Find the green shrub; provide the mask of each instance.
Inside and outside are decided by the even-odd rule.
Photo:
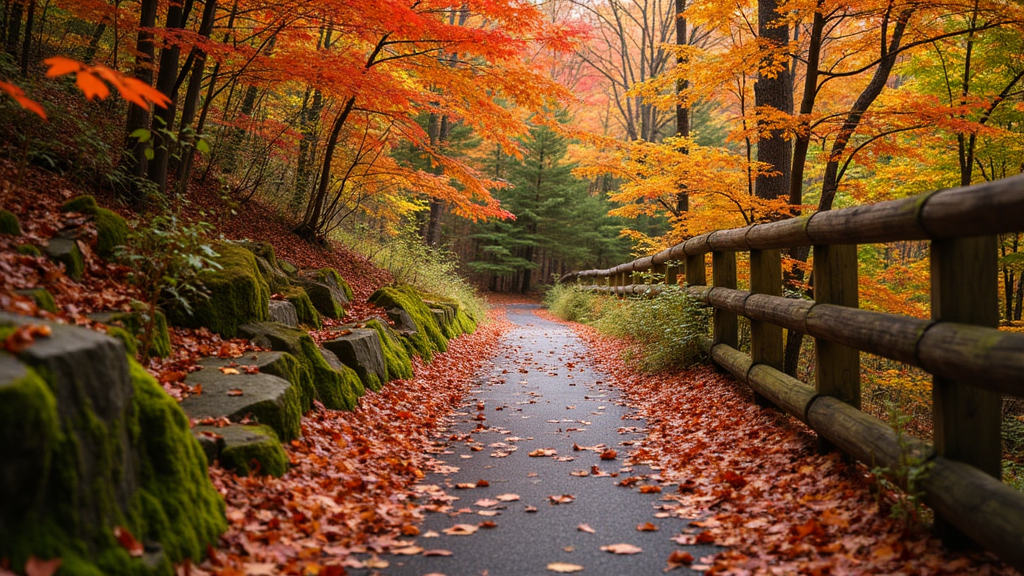
[[[586,323],[596,319],[595,312],[596,299],[606,297],[585,291],[575,284],[555,284],[549,288],[544,297],[544,304],[554,315],[565,320]]]
[[[0,210],[0,234],[7,234],[15,236],[20,236],[22,232],[19,220],[15,214],[8,210]]]

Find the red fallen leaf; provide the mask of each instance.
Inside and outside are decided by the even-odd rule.
[[[639,491],[644,494],[653,493],[661,493],[662,491],[661,487],[656,485],[645,485],[640,487]]]
[[[678,485],[678,492],[683,493],[692,491],[697,487],[695,480],[691,479],[687,479]]]
[[[259,367],[255,365],[250,365],[246,366],[242,366],[242,370],[247,374],[256,374],[260,372]]]
[[[813,518],[807,521],[806,523],[792,527],[791,531],[797,540],[801,539],[809,535],[823,531],[822,530],[822,526]]]
[[[60,567],[63,561],[60,557],[48,560],[42,560],[33,555],[27,559],[24,569],[26,576],[52,576]]]
[[[674,550],[670,555],[667,561],[667,566],[663,572],[667,572],[685,565],[691,565],[694,560],[693,556],[688,552],[678,550]]]
[[[478,480],[476,483],[476,487],[489,487],[489,482],[485,480]]]
[[[575,498],[574,496],[566,494],[561,495],[553,495],[549,496],[549,500],[551,504],[555,505],[574,502]]]
[[[183,371],[169,371],[161,374],[158,380],[162,383],[170,383],[181,382],[187,377],[187,373]]]
[[[650,522],[646,522],[637,526],[636,530],[643,532],[652,531],[656,531],[660,529],[657,526]]]
[[[214,548],[211,544],[207,544],[207,556],[210,561],[213,565],[218,567],[223,566],[224,562],[223,555]]]
[[[601,550],[613,553],[619,555],[630,555],[642,552],[642,548],[629,544],[622,543],[610,545],[600,547]]]
[[[444,533],[450,535],[470,535],[474,533],[478,530],[478,527],[470,524],[457,524],[443,530]]]
[[[479,524],[479,528],[483,528],[488,529],[497,527],[497,526],[496,522],[492,521],[484,521]]]
[[[237,389],[232,389],[228,390],[226,394],[229,396],[242,396],[244,393],[242,389],[235,388]]]
[[[695,537],[695,542],[699,544],[709,544],[714,542],[714,538],[709,531],[704,531],[699,534]]]
[[[600,454],[600,460],[613,460],[617,458],[617,451],[613,449],[610,449],[605,451]]]
[[[638,476],[630,476],[624,478],[617,483],[618,486],[625,487],[631,487],[639,483],[642,478]]]
[[[344,566],[335,564],[331,565],[322,566],[319,571],[318,576],[348,576]]]
[[[417,536],[420,534],[420,530],[416,525],[407,524],[402,526],[401,533],[405,536]]]
[[[48,337],[52,334],[51,327],[44,325],[26,324],[16,328],[4,341],[4,348],[13,355],[21,352],[33,344],[37,336]]]
[[[141,557],[144,553],[144,546],[125,528],[120,526],[114,527],[113,534],[121,546],[127,550],[130,556],[135,557]]]
[[[728,469],[722,476],[723,480],[728,483],[735,489],[740,489],[747,485],[747,480],[738,474]]]
[[[525,512],[530,513],[535,513],[539,510],[536,507],[532,506],[526,506],[524,509]]]

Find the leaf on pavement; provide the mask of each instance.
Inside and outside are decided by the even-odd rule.
[[[548,457],[557,455],[557,450],[552,448],[539,448],[541,449],[536,449],[528,453],[528,456],[533,457]]]
[[[588,524],[582,523],[577,526],[577,530],[583,532],[593,534],[597,532],[591,527]]]
[[[617,458],[617,451],[613,449],[608,449],[600,454],[600,460],[613,460]]]
[[[495,506],[501,503],[497,500],[491,499],[480,499],[473,503],[477,506],[486,508]]]
[[[637,526],[637,530],[643,532],[657,531],[659,528],[651,522],[647,522],[641,524]]]
[[[449,550],[443,549],[431,549],[429,550],[424,550],[422,555],[426,557],[449,557],[454,554]]]
[[[443,530],[444,533],[450,535],[469,535],[473,534],[478,530],[477,526],[469,524],[457,524]]]
[[[549,500],[551,504],[555,505],[567,503],[571,503],[575,500],[574,496],[566,494],[561,495],[553,495],[549,496]]]
[[[547,564],[547,570],[558,573],[573,573],[582,571],[584,567],[580,565],[558,562]]]
[[[421,553],[425,550],[421,547],[417,546],[409,546],[401,548],[392,550],[392,554],[397,555],[409,555],[407,556],[416,555]]]
[[[630,555],[642,552],[642,548],[626,543],[620,543],[611,545],[603,546],[599,549],[619,555]]]
[[[512,493],[505,493],[507,494],[502,494],[495,497],[496,500],[503,502],[509,502],[516,501],[520,500],[520,496],[516,494]]]
[[[692,564],[694,560],[693,556],[688,552],[678,550],[674,550],[670,555],[667,561],[667,565],[663,572],[667,572],[683,566],[687,566]]]

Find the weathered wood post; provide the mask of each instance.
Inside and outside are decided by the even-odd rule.
[[[685,273],[685,281],[688,286],[701,286],[706,285],[706,261],[704,253],[699,255],[691,256],[686,256]]]
[[[932,316],[937,321],[980,325],[993,328],[999,326],[998,295],[997,240],[995,236],[939,240],[931,242],[931,280]],[[970,381],[933,377],[933,445],[939,455],[969,464],[1001,480],[1001,400],[1000,393],[972,386]],[[963,544],[967,539],[948,522],[937,519],[937,528],[943,540],[950,545]]]
[[[781,250],[750,250],[750,278],[751,294],[782,295]],[[783,370],[784,348],[781,327],[767,322],[751,320],[751,357],[753,364],[763,364],[779,370]],[[763,407],[773,405],[767,398],[755,392],[754,399],[756,404]]]
[[[677,264],[668,264],[665,268],[665,285],[674,285],[678,284],[679,272],[679,268]]]
[[[859,306],[857,245],[814,245],[813,250],[813,277],[815,302],[839,305],[855,308]],[[858,409],[861,405],[859,350],[822,339],[815,338],[816,363],[815,383],[818,393],[836,398]],[[819,437],[819,450],[823,452],[833,450],[833,446]]]
[[[713,286],[733,289],[737,287],[736,253],[731,251],[715,251],[712,255],[712,274]],[[738,348],[738,316],[734,313],[723,309],[715,308],[713,315],[713,344],[725,344],[733,348]]]

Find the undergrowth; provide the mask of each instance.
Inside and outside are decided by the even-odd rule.
[[[563,319],[591,324],[602,333],[629,341],[624,360],[642,371],[652,372],[673,368],[685,368],[702,361],[705,356],[700,342],[708,333],[710,310],[690,297],[679,286],[670,286],[654,298],[618,299],[590,293],[574,285],[555,285],[545,294],[545,303],[552,313]]]
[[[353,251],[366,257],[375,265],[390,272],[396,283],[411,285],[425,294],[457,301],[470,316],[478,320],[486,318],[487,305],[476,289],[460,276],[456,256],[446,251],[425,245],[414,228],[408,227],[402,230],[394,237],[359,226],[351,229],[341,229],[334,232],[334,238]]]

